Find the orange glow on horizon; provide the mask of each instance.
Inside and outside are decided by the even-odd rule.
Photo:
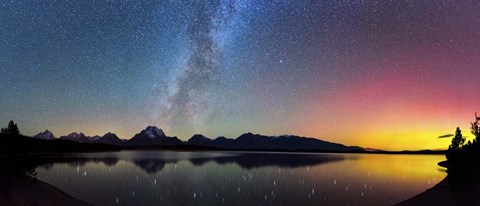
[[[416,60],[409,60],[408,56],[403,59],[396,59],[375,67],[371,70],[377,71],[372,77],[355,80],[357,82],[349,87],[339,89],[331,99],[312,99],[309,105],[316,105],[308,110],[302,111],[301,115],[310,117],[297,125],[302,134],[344,144],[387,150],[412,150],[435,149],[447,149],[452,138],[437,138],[442,135],[454,133],[456,127],[460,127],[467,141],[474,139],[470,133],[470,122],[473,121],[475,111],[478,107],[478,100],[460,86],[462,82],[448,84],[442,81],[427,83],[421,82],[423,76],[427,76],[439,66],[437,62],[428,59]],[[403,62],[400,66],[391,62]]]

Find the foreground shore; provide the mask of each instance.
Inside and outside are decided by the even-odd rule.
[[[16,205],[20,206],[27,205],[42,206],[40,205],[59,206],[67,205],[72,206],[89,206],[91,205],[74,198],[57,188],[49,184],[39,180],[26,185],[19,183],[11,186],[7,194],[0,193],[0,205]],[[432,188],[418,195],[398,204],[399,206],[422,205],[446,205],[457,205],[453,197],[448,188],[448,181],[446,176],[445,178]]]
[[[451,205],[457,205],[452,194],[450,192],[448,186],[448,180],[446,176],[445,178],[436,185],[430,189],[424,192],[405,201],[398,204],[396,204],[400,206],[421,205],[434,205],[439,206],[446,205],[444,206]]]
[[[450,192],[448,184],[448,176],[447,176],[436,185],[430,189],[396,205],[402,206],[419,205],[441,205],[439,206],[446,205],[457,205],[454,197],[452,193]],[[438,162],[438,165],[447,168],[446,161]]]
[[[91,205],[72,197],[59,189],[49,184],[39,180],[34,181],[26,183],[20,181],[14,180],[14,181],[9,181],[10,184],[6,188],[2,188],[2,191],[0,191],[0,205],[35,206],[64,206],[66,205],[71,206],[87,206]],[[2,176],[0,179],[10,178],[12,180],[11,177],[6,176]],[[4,187],[5,185],[1,186]]]

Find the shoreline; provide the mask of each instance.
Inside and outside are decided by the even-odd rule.
[[[445,178],[436,185],[433,187],[417,195],[395,205],[399,206],[420,205],[456,205],[453,196],[450,192],[448,186],[448,181],[446,176]]]
[[[40,180],[36,179],[31,182],[27,183],[22,183],[18,180],[13,179],[10,184],[7,190],[0,192],[0,205],[38,205],[61,206],[65,205],[74,206],[90,206],[92,205],[75,198],[56,187]],[[6,178],[12,180],[13,177],[6,176],[2,176],[0,179]]]
[[[450,192],[448,184],[448,173],[447,176],[433,187],[408,199],[394,205],[400,206],[421,205],[456,205],[456,202],[452,193]],[[439,166],[447,168],[447,161],[443,161],[438,163]]]

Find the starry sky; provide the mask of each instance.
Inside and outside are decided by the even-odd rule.
[[[284,1],[276,0],[157,1],[109,0],[84,1],[62,0],[38,0],[10,1],[0,0],[0,122],[16,121],[24,134],[31,136],[48,128],[57,136],[80,131],[88,135],[104,134],[110,130],[126,140],[149,125],[156,125],[170,135],[186,140],[197,132],[213,138],[220,135],[235,138],[245,131],[270,135],[292,134],[314,137],[343,144],[384,149],[429,149],[446,148],[451,139],[438,137],[455,131],[458,125],[468,136],[469,124],[479,107],[480,95],[478,84],[480,73],[480,2],[475,0],[342,0]]]

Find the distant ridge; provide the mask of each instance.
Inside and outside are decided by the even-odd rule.
[[[224,137],[219,137],[213,140],[207,138],[202,136],[200,140],[199,135],[195,135],[186,143],[197,145],[230,149],[243,149],[250,150],[255,149],[259,150],[263,149],[268,150],[310,150],[333,151],[363,151],[363,148],[354,146],[346,146],[341,144],[324,141],[315,138],[303,137],[293,135],[271,136],[266,136],[258,134],[245,133],[235,139],[228,139]]]
[[[97,143],[108,144],[118,146],[122,146],[124,143],[116,134],[109,132],[105,134],[102,136],[97,135],[90,137],[81,132],[79,133],[74,132],[64,136],[62,136],[58,139],[64,140],[68,140],[77,142],[82,143]],[[33,137],[35,138],[41,139],[45,139],[43,136],[48,135],[47,131],[38,134]],[[47,140],[51,140],[55,139],[55,138],[52,133],[52,138],[47,139]]]
[[[163,130],[154,126],[148,126],[128,140],[121,140],[113,133],[108,132],[101,137],[97,135],[92,137],[87,136],[81,132],[79,133],[74,132],[68,135],[60,137],[60,139],[73,141],[83,143],[99,143],[125,147],[126,148],[134,148],[165,147],[180,147],[185,149],[192,148],[201,149],[199,148],[225,150],[271,150],[294,151],[321,151],[344,152],[367,152],[373,150],[354,146],[346,146],[342,144],[330,142],[314,138],[291,135],[271,136],[249,133],[245,133],[234,139],[232,139],[221,136],[215,139],[211,139],[201,134],[195,134],[187,141],[183,141],[175,137],[171,137],[166,135]],[[36,138],[45,139],[54,139],[54,135],[47,131],[35,135]]]

